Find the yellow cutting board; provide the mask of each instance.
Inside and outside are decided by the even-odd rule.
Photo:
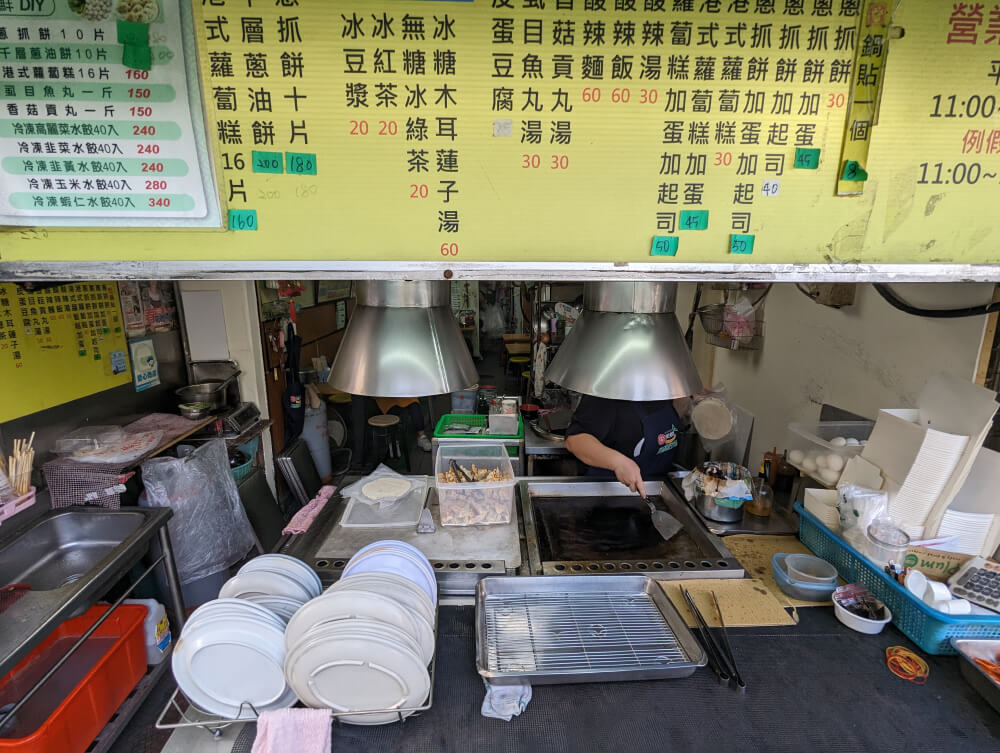
[[[794,608],[781,603],[760,579],[695,579],[678,581],[660,581],[661,586],[690,627],[698,625],[681,592],[681,588],[687,590],[707,623],[711,627],[719,627],[720,623],[712,593],[716,595],[727,627],[747,627],[793,625],[798,621]]]

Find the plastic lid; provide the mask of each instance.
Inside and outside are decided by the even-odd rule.
[[[867,534],[872,541],[883,546],[896,547],[900,547],[908,545],[910,541],[910,537],[901,529],[886,520],[876,520],[867,528]]]
[[[838,576],[836,568],[821,558],[804,554],[789,554],[786,559],[786,567],[791,580],[804,583],[835,583]]]

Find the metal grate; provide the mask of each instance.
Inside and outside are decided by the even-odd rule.
[[[646,594],[598,593],[500,594],[489,595],[485,601],[488,669],[498,673],[572,672],[581,671],[659,669],[675,664],[687,664],[689,660],[657,607]]]

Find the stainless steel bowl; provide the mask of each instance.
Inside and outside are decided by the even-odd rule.
[[[699,512],[705,517],[711,520],[719,522],[738,522],[742,520],[743,514],[743,504],[735,508],[728,507],[717,504],[714,497],[706,495],[699,495],[695,500],[695,504]]]

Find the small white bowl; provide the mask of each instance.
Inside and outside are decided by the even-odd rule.
[[[883,620],[872,620],[864,618],[854,614],[842,606],[835,596],[833,600],[836,618],[844,625],[858,632],[872,635],[880,633],[888,622],[892,620],[892,614],[888,607],[883,604],[886,615]]]

